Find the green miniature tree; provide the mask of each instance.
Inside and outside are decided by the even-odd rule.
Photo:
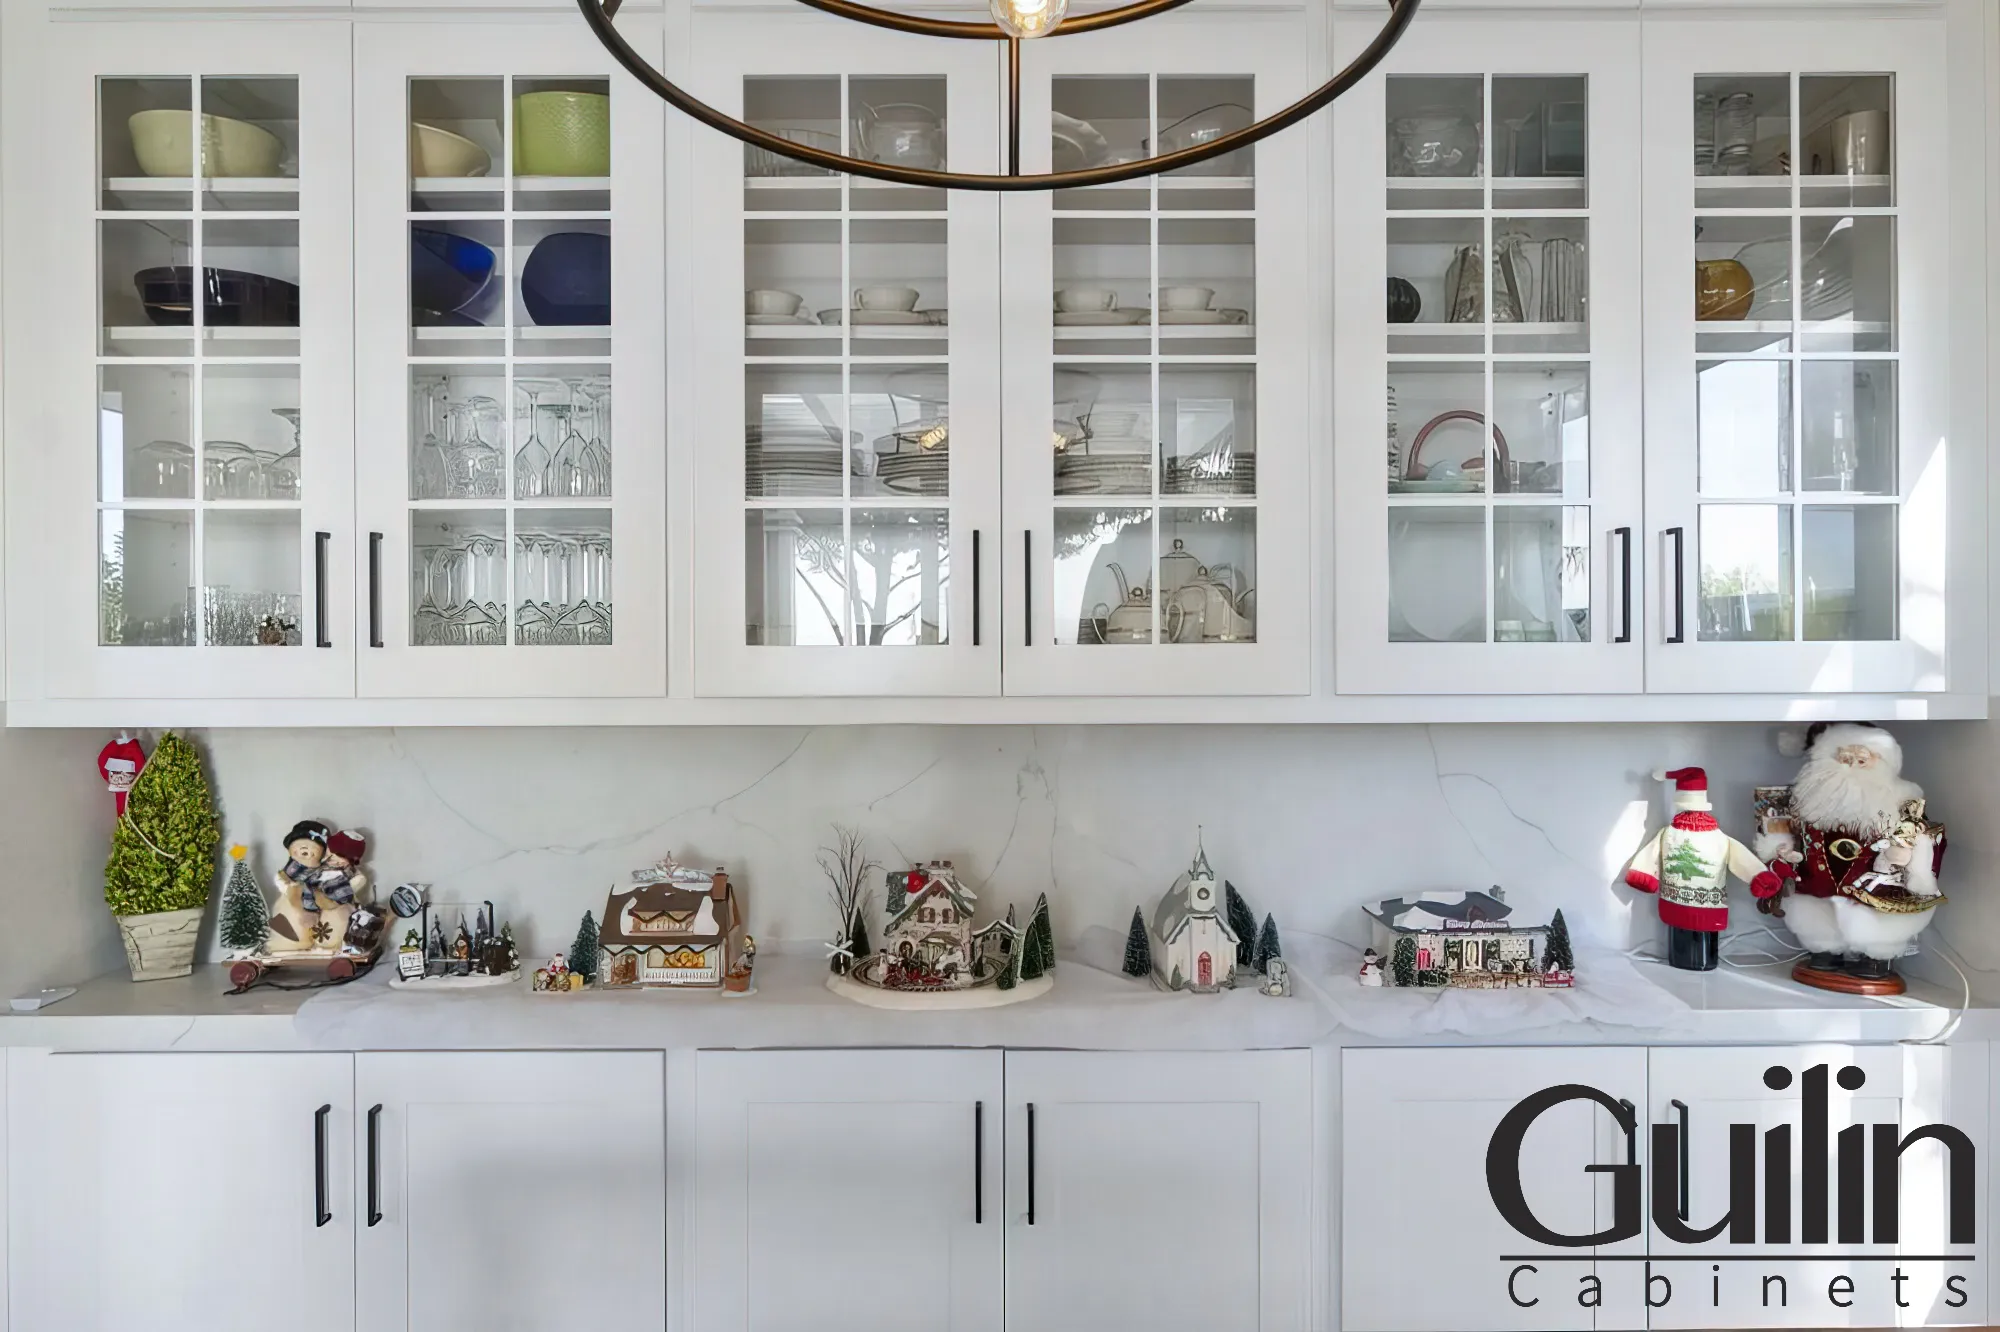
[[[600,948],[598,927],[591,913],[587,910],[583,915],[569,954],[566,960],[571,971],[582,975],[587,984],[597,979]]]
[[[1254,940],[1257,927],[1254,916],[1244,900],[1231,883],[1225,880],[1225,917],[1230,930],[1237,938],[1237,964],[1243,966],[1251,966],[1254,950]]]
[[[1020,940],[1020,961],[1018,969],[1020,980],[1031,980],[1040,977],[1046,969],[1046,963],[1042,956],[1040,935],[1032,920],[1029,928],[1022,933]]]
[[[219,942],[224,949],[234,953],[250,953],[261,949],[265,943],[269,909],[268,903],[246,859],[247,847],[235,843],[229,849],[233,864],[219,910]]]
[[[1009,991],[1016,987],[1020,958],[1018,946],[1015,954],[1004,960],[1005,964],[1000,967],[997,979],[997,988],[1003,991]]]
[[[1405,936],[1398,938],[1392,950],[1392,971],[1396,986],[1413,986],[1416,982],[1416,946],[1413,939]]]
[[[1149,975],[1152,969],[1149,937],[1141,909],[1135,907],[1126,943],[1122,969],[1126,975],[1137,978]]]
[[[848,935],[851,962],[857,964],[870,955],[873,950],[866,923],[868,898],[865,894],[860,904],[855,908],[850,924]]]
[[[1260,973],[1265,972],[1269,961],[1282,956],[1278,931],[1273,916],[1268,913],[1258,934],[1252,960],[1252,969]]]
[[[1568,930],[1560,908],[1552,918],[1542,960],[1542,971],[1559,970],[1565,972],[1574,972],[1574,957]]]
[[[206,904],[216,875],[215,852],[219,837],[219,823],[197,750],[179,734],[165,733],[129,793],[126,810],[114,829],[105,885],[106,900],[115,916],[131,916],[200,908]]]
[[[1178,991],[1185,987],[1185,979],[1179,964],[1174,964],[1169,981],[1169,989]]]
[[[1703,857],[1700,851],[1692,842],[1676,839],[1663,864],[1663,877],[1682,883],[1706,880],[1714,875],[1715,867]]]
[[[1053,972],[1057,964],[1056,950],[1047,898],[1045,893],[1039,895],[1029,928],[1029,933],[1037,938],[1039,958],[1043,972]]]

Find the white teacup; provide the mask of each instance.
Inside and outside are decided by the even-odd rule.
[[[1159,289],[1159,308],[1172,311],[1198,311],[1208,309],[1214,296],[1214,289],[1195,286],[1170,286]]]
[[[855,308],[873,311],[913,311],[919,299],[919,289],[900,286],[869,286],[857,289],[854,294]]]
[[[782,290],[758,289],[745,292],[745,311],[747,315],[774,316],[794,316],[803,304],[803,298],[797,294]]]
[[[1118,307],[1118,294],[1114,289],[1103,287],[1074,287],[1057,290],[1054,294],[1056,308],[1062,313],[1102,312],[1115,311]]]

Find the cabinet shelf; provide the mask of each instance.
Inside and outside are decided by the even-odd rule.
[[[232,200],[272,197],[289,200],[264,211],[296,215],[300,181],[294,177],[232,177],[214,178],[123,176],[104,179],[104,193],[130,210],[142,210],[158,206],[163,196],[187,197],[197,193]],[[229,208],[221,210],[237,221],[239,209]]]
[[[1202,339],[1248,340],[1254,338],[1257,329],[1254,324],[1167,325],[1156,329],[1149,323],[1120,326],[1056,327],[1053,332],[1057,341],[1129,341],[1149,338],[1156,330],[1161,340]]]
[[[1492,324],[1490,327],[1496,338],[1555,337],[1575,337],[1585,334],[1588,325],[1580,322],[1516,322]],[[1477,335],[1490,326],[1480,323],[1460,323],[1444,322],[1416,323],[1388,324],[1388,333],[1391,338],[1415,337],[1460,338]]]
[[[500,326],[425,326],[412,329],[414,339],[419,342],[505,341],[510,330]],[[613,336],[610,325],[564,326],[522,325],[511,331],[524,340],[566,341],[571,340],[609,340]]]

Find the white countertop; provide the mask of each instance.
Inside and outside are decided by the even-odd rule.
[[[1898,999],[1869,999],[1810,990],[1791,983],[1782,968],[1678,972],[1657,963],[1635,962],[1621,975],[1615,1005],[1592,993],[1586,961],[1577,993],[1363,990],[1345,972],[1313,975],[1299,965],[1300,994],[1279,1000],[1246,990],[1204,996],[1160,993],[1138,982],[1066,958],[1051,994],[1001,1009],[934,1013],[882,1011],[856,1004],[825,989],[825,963],[814,956],[768,956],[759,958],[757,995],[726,998],[715,992],[587,992],[559,996],[533,993],[527,984],[448,991],[397,992],[386,967],[349,986],[313,991],[261,990],[230,997],[224,967],[204,965],[187,978],[134,984],[121,973],[89,981],[70,999],[34,1014],[10,1014],[0,1028],[0,1045],[65,1050],[377,1050],[572,1048],[974,1047],[1197,1050],[1381,1044],[1707,1044],[1922,1041],[1946,1029],[1960,997],[1920,986]],[[1952,1040],[2000,1038],[2000,1009],[1974,1004]],[[1449,1002],[1462,1029],[1435,1028]]]

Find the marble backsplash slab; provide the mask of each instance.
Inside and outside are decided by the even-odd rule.
[[[1790,775],[1767,726],[1404,726],[1362,727],[881,727],[694,729],[219,731],[203,733],[230,839],[251,843],[263,878],[283,861],[277,839],[301,816],[365,830],[379,882],[429,882],[438,901],[495,900],[533,959],[567,945],[583,910],[601,910],[607,888],[670,850],[696,864],[725,864],[747,892],[754,933],[767,940],[820,939],[832,925],[816,854],[840,822],[861,828],[873,856],[887,863],[950,857],[979,889],[988,909],[1050,891],[1058,936],[1066,942],[1091,924],[1123,931],[1135,903],[1154,901],[1191,857],[1199,824],[1212,863],[1258,910],[1276,913],[1281,929],[1364,941],[1361,903],[1412,891],[1502,886],[1530,919],[1561,907],[1578,936],[1618,949],[1655,938],[1653,905],[1617,883],[1625,861],[1666,805],[1652,768],[1705,764],[1724,826],[1748,838],[1750,787]],[[1754,929],[1758,920],[1742,892],[1736,922]]]

